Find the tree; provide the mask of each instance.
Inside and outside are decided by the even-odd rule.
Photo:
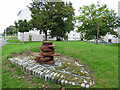
[[[72,6],[72,3],[71,2],[64,4],[63,2],[62,6],[60,3],[55,3],[59,5],[56,5],[55,10],[57,10],[57,12],[52,16],[55,16],[55,18],[53,18],[53,21],[57,23],[56,27],[53,27],[50,34],[52,37],[59,37],[66,38],[66,36],[67,38],[66,33],[68,33],[72,30],[74,29],[74,21],[73,23],[74,19],[74,10]]]
[[[14,23],[16,28],[18,28],[19,32],[21,32],[23,35],[23,41],[22,39],[24,45],[24,32],[30,32],[28,31],[32,29],[31,24],[28,23],[27,20],[18,20],[18,22],[14,21],[16,22]]]
[[[68,32],[73,29],[74,24],[73,24],[72,20],[73,20],[74,11],[73,13],[74,9],[72,7],[72,3],[67,4],[66,2],[66,4],[63,2],[47,2],[43,1],[45,2],[35,2],[31,3],[31,7],[29,7],[30,10],[32,14],[31,13],[32,18],[30,22],[32,23],[34,28],[36,28],[42,32],[42,30],[45,34],[45,39],[47,42],[47,33],[48,29],[50,31],[50,35],[53,37],[57,36],[58,37],[64,37],[66,32]]]
[[[77,18],[79,21],[80,24],[81,22],[81,26],[78,27],[78,32],[84,33],[84,38],[88,40],[95,39],[96,39],[96,43],[98,43],[98,39],[102,38],[101,37],[106,35],[107,33],[112,34],[117,36],[119,34],[113,30],[116,29],[118,27],[119,21],[114,10],[110,10],[106,7],[108,6],[104,4],[105,5],[100,5],[99,1],[97,5],[93,4],[92,4],[88,6],[79,7],[81,8],[79,10],[80,14]]]
[[[9,35],[17,34],[17,28],[16,30],[15,26],[11,25],[4,30],[6,30],[6,34]],[[4,32],[5,34],[5,31]]]

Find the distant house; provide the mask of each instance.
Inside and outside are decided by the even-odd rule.
[[[39,30],[35,29],[28,32],[25,32],[24,35],[24,41],[30,41],[30,35],[31,37],[31,41],[41,41],[45,40],[45,34],[41,33],[40,35]],[[23,34],[19,32],[18,33],[18,40],[22,41],[23,39]],[[49,31],[48,33],[47,40],[56,40],[56,37],[52,38],[49,34]]]
[[[34,28],[35,29],[28,31],[30,32],[25,32],[24,35],[24,41],[29,41],[30,39],[30,34],[31,36],[31,41],[43,41],[45,38],[45,34],[43,33],[40,34],[39,31],[40,30],[38,30]],[[26,19],[28,22],[31,18],[31,15],[30,17],[31,11],[30,13],[29,9],[24,9],[18,12],[20,13],[17,14],[18,18],[18,20],[22,20]],[[19,32],[18,33],[18,38],[21,42],[23,39],[23,34]],[[50,40],[56,40],[56,38],[52,38],[49,34],[49,31],[48,34],[47,39]]]
[[[80,33],[77,32],[77,28],[78,30],[77,26],[75,26],[73,31],[70,31],[70,33],[68,33],[68,40],[73,40],[73,41],[82,39],[80,37]]]

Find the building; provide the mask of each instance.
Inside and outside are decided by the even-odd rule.
[[[77,32],[77,28],[78,30],[77,26],[75,26],[73,31],[70,31],[70,33],[68,33],[68,38],[69,42],[71,39],[73,41],[80,40],[80,33]]]
[[[43,41],[45,38],[45,34],[43,33],[40,34],[39,31],[40,30],[38,30],[34,28],[35,29],[28,31],[30,32],[24,32],[24,36],[23,37],[23,33],[18,32],[18,38],[21,42],[22,41],[24,37],[24,41],[29,41],[30,39],[30,35],[31,37],[31,41]],[[25,20],[25,18],[28,22],[31,18],[30,14],[31,16],[31,11],[30,13],[29,9],[24,9],[18,12],[20,13],[17,14],[18,18],[18,20]],[[49,34],[49,31],[48,34],[47,39],[50,40],[56,40],[56,38],[52,38]]]
[[[38,30],[35,29],[28,32],[25,32],[24,35],[24,41],[29,41],[29,40],[30,34],[32,38],[31,41],[43,41],[45,38],[45,34],[43,33],[40,34]],[[17,14],[18,18],[18,20],[22,20],[26,19],[28,22],[31,18],[30,14],[31,16],[31,11],[30,13],[29,9],[25,9],[18,12],[20,13]],[[71,41],[81,40],[80,35],[81,34],[77,32],[77,26],[78,26],[80,25],[76,25],[74,28],[74,30],[69,33],[68,34],[68,40]],[[107,34],[106,36],[102,37],[102,40],[106,42],[118,43],[118,38],[117,38],[113,35]],[[18,38],[21,42],[23,38],[23,34],[19,32],[18,33]],[[48,34],[47,39],[50,40],[56,40],[56,38],[52,38],[49,34],[49,31]]]

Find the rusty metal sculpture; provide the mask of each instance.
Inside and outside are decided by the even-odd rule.
[[[54,58],[54,56],[59,56],[59,54],[56,54],[54,48],[52,48],[56,46],[51,43],[53,42],[44,41],[46,42],[43,42],[42,46],[40,46],[41,53],[37,56],[36,55],[35,61],[39,62],[43,64],[54,64],[55,63]]]

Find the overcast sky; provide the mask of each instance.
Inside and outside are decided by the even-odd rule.
[[[27,7],[31,1],[32,0],[1,0],[0,3],[0,33],[2,33],[6,27],[11,26],[9,25],[14,25],[14,21],[18,19],[17,15],[19,11],[27,8]],[[118,3],[120,0],[63,0],[66,1],[71,1],[73,3],[73,7],[75,10],[75,15],[79,15],[79,12],[78,14],[79,7],[80,7],[84,5],[90,5],[91,3],[95,3],[96,5],[97,1],[101,1],[102,4],[107,4],[109,9],[113,9],[114,10],[118,13]]]

